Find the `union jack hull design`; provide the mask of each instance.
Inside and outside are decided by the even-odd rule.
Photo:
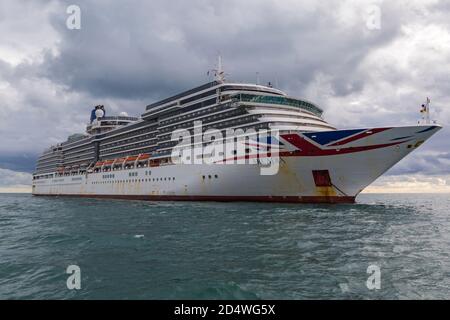
[[[198,164],[188,165],[182,164],[149,168],[135,168],[133,179],[129,179],[129,171],[114,171],[113,181],[105,183],[102,171],[83,176],[74,181],[70,176],[41,182],[33,191],[35,195],[58,195],[147,200],[194,200],[239,201],[296,202],[324,202],[329,203],[354,202],[357,195],[381,175],[442,128],[436,125],[421,125],[417,126],[340,130],[305,133],[282,133],[277,142],[273,136],[270,140],[280,157],[279,170],[275,175],[261,175],[261,163],[253,164]],[[255,142],[247,145],[257,148],[268,146]]]

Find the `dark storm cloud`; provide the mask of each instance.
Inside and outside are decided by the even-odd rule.
[[[244,3],[235,1],[220,2],[216,1],[161,1],[93,2],[81,1],[82,19],[82,29],[78,31],[68,30],[65,25],[65,15],[52,16],[52,25],[61,34],[60,55],[56,57],[48,55],[43,66],[45,76],[55,82],[63,83],[73,90],[86,92],[92,96],[131,98],[157,98],[207,81],[206,71],[213,67],[216,54],[221,51],[231,79],[254,81],[258,71],[262,80],[274,82],[276,77],[287,91],[299,92],[319,71],[333,75],[332,85],[337,95],[345,95],[364,87],[364,72],[358,72],[359,63],[371,51],[395,38],[400,29],[400,21],[394,17],[398,9],[392,6],[384,18],[383,32],[369,33],[365,26],[363,7],[356,9],[356,17],[349,17],[348,25],[345,29],[333,10],[337,2],[331,2],[325,6],[315,5],[305,11],[296,7],[289,11],[289,6],[274,2],[249,1]]]
[[[34,154],[11,155],[3,154],[0,159],[0,168],[4,168],[9,169],[15,171],[32,173],[35,168],[35,163],[38,157]]]

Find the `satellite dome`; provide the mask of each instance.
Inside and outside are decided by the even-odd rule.
[[[122,112],[121,111],[120,116],[124,117],[128,117],[128,113],[126,112]]]
[[[104,111],[100,109],[97,109],[95,112],[95,114],[96,118],[100,118],[104,116]]]

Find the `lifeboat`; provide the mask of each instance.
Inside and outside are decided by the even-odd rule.
[[[125,163],[126,158],[119,158],[114,161],[114,165],[119,165],[123,163],[124,161]]]
[[[144,167],[148,166],[148,159],[151,157],[150,154],[140,154],[138,157],[137,161],[138,165],[138,166],[142,166],[143,165]]]
[[[135,162],[138,158],[138,156],[131,156],[127,157],[125,162]]]
[[[114,162],[114,160],[107,160],[103,162],[103,165],[106,166],[111,166]]]
[[[147,160],[151,157],[150,154],[140,154],[138,157],[137,161],[138,159],[138,161]]]
[[[102,161],[98,161],[95,165],[95,167],[99,167],[103,166],[104,162]]]

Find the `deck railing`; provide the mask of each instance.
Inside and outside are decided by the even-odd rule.
[[[257,95],[251,94],[236,94],[234,97],[233,95],[234,101],[239,102],[261,103],[264,104],[277,104],[295,107],[299,108],[312,113],[320,117],[321,117],[323,111],[312,103],[306,101],[280,96]]]

